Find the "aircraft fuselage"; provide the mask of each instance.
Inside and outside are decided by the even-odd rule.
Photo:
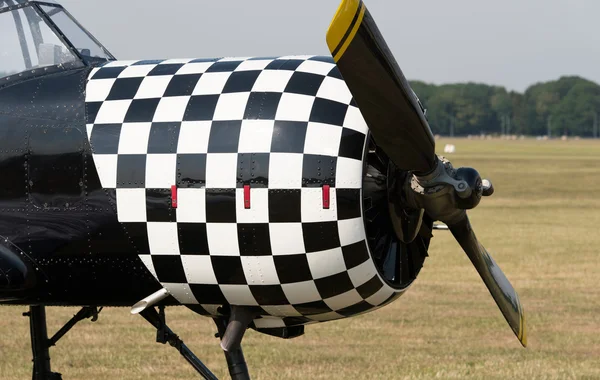
[[[5,239],[4,256],[23,261],[25,286],[6,287],[0,298],[10,303],[34,304],[129,306],[163,287],[172,295],[163,304],[184,304],[201,314],[216,316],[223,305],[254,307],[264,317],[254,321],[257,327],[271,328],[336,319],[376,309],[401,295],[420,269],[427,243],[424,239],[398,248],[390,234],[369,233],[364,216],[364,184],[377,187],[373,178],[367,179],[368,129],[331,57],[285,57],[275,58],[109,62],[101,67],[80,69],[34,78],[0,89],[0,174],[5,181],[0,193],[0,235]],[[401,286],[392,286],[377,269],[373,252],[380,246],[403,250],[407,262],[386,264],[405,278]]]

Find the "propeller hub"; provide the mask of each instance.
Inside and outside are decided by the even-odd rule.
[[[430,217],[450,225],[461,219],[465,211],[474,208],[479,204],[484,191],[483,181],[477,171],[472,168],[463,168],[455,169],[449,161],[443,157],[438,157],[436,161],[436,168],[430,173],[423,176],[413,175],[406,183],[411,189],[405,193],[412,194],[414,206],[424,209]]]

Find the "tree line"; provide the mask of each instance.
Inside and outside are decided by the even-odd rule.
[[[597,137],[600,121],[600,84],[575,76],[566,76],[554,81],[534,84],[523,93],[508,91],[503,87],[474,83],[435,85],[419,81],[411,81],[411,85],[426,109],[429,122],[434,134],[457,136],[485,134],[499,134],[568,136]]]

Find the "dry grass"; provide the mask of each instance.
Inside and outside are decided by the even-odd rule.
[[[437,231],[425,268],[411,290],[397,302],[376,312],[355,318],[308,327],[306,335],[291,341],[278,340],[249,331],[244,342],[245,351],[254,379],[339,379],[358,378],[381,379],[508,379],[600,379],[600,251],[600,164],[600,142],[582,141],[479,141],[455,140],[458,152],[451,157],[456,165],[472,164],[484,175],[494,180],[497,192],[470,215],[480,239],[490,250],[518,291],[528,315],[530,348],[522,350],[468,260],[447,232]],[[139,317],[133,317],[124,309],[104,310],[98,323],[82,322],[52,350],[54,368],[64,374],[65,379],[191,379],[197,377],[173,349],[154,343],[154,331]],[[20,316],[24,307],[2,307],[0,311],[0,379],[29,379],[31,364],[27,320]],[[219,377],[227,378],[225,361],[215,338],[213,323],[183,308],[175,308],[166,314],[172,326]],[[50,330],[54,330],[77,310],[73,309],[48,309]],[[437,142],[441,149],[449,140]]]

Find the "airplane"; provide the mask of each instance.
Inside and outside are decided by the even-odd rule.
[[[51,367],[49,350],[78,322],[88,318],[97,319],[102,307],[129,307],[157,329],[157,342],[172,344],[205,379],[217,378],[166,324],[165,307],[181,305],[214,320],[232,379],[250,379],[240,343],[247,329],[286,339],[302,336],[306,325],[341,319],[375,311],[399,298],[415,280],[426,258],[433,228],[448,228],[474,265],[520,343],[527,346],[525,315],[516,291],[475,235],[466,213],[495,189],[472,168],[454,168],[448,160],[435,154],[435,141],[428,124],[425,110],[403,74],[363,1],[343,0],[325,36],[331,56],[307,56],[119,61],[56,1],[0,0],[0,178],[0,304],[29,306],[34,379],[62,379]],[[82,309],[53,336],[47,336],[46,306],[76,306]]]

